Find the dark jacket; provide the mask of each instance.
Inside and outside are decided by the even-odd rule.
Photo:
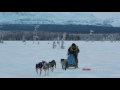
[[[77,45],[73,46],[71,45],[68,49],[68,55],[71,54],[77,55],[79,52],[80,51]]]

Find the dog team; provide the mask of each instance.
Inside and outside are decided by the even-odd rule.
[[[38,70],[40,70],[40,76],[42,72],[43,69],[45,71],[45,75],[49,75],[49,70],[50,68],[53,73],[54,67],[56,68],[56,62],[57,61],[53,60],[48,63],[47,62],[42,60],[42,62],[40,62],[37,64],[36,65],[36,71],[38,75]]]

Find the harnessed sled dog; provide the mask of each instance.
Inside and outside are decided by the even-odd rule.
[[[61,59],[62,70],[63,69],[65,69],[66,70],[68,62],[68,60],[66,59]]]
[[[38,69],[40,69],[40,76],[42,72],[42,68],[45,72],[45,76],[47,71],[47,75],[49,75],[49,63],[45,62],[47,61],[41,61],[43,62],[38,62],[40,63],[36,64],[36,71],[38,75]]]
[[[44,61],[43,62],[43,69],[45,72],[45,76],[47,71],[47,75],[49,75],[49,63],[48,63]]]
[[[53,73],[54,67],[54,65],[56,69],[56,64],[55,60],[53,60],[49,62],[49,67]]]
[[[40,76],[42,72],[43,63],[42,62],[38,62],[40,63],[36,64],[36,71],[38,75],[38,69],[40,69]]]

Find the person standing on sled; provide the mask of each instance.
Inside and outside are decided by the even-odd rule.
[[[79,50],[78,46],[74,43],[68,48],[68,55],[73,54],[76,62],[77,64],[77,68],[78,66],[78,58],[77,57],[80,50]]]

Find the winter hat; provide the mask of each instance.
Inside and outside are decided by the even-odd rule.
[[[72,45],[72,46],[76,46],[74,42]]]

